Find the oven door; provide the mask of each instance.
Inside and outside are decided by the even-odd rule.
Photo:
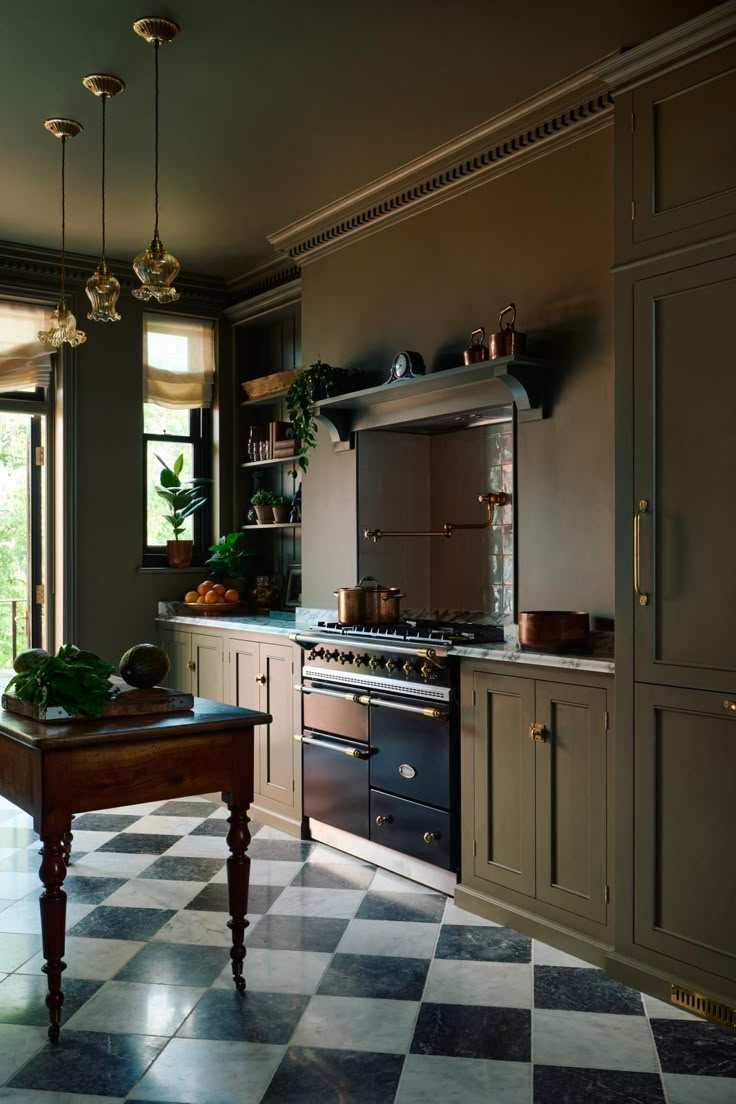
[[[306,728],[299,739],[303,748],[303,811],[305,816],[365,838],[369,837],[369,760],[371,749],[363,745],[323,735]]]
[[[300,687],[303,701],[303,721],[304,729],[368,743],[369,735],[369,721],[368,696],[346,687],[340,688],[333,684],[322,684],[316,679],[305,679]]]
[[[370,722],[371,744],[375,750],[370,762],[371,785],[375,788],[397,794],[402,797],[446,809],[450,808],[453,777],[452,747],[448,708],[428,702],[425,708],[412,701],[398,699],[390,700],[374,694],[371,698]]]

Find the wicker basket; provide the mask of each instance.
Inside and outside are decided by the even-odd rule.
[[[247,396],[251,400],[265,396],[285,393],[291,384],[303,370],[300,366],[293,369],[272,374],[243,382],[242,386]]]

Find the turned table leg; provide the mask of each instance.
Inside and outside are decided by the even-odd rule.
[[[73,834],[70,829],[63,834],[62,841],[63,860],[66,866],[70,864],[73,839]]]
[[[53,1042],[58,1041],[60,1028],[61,1010],[64,1000],[64,995],[61,989],[61,976],[66,967],[64,960],[66,906],[67,896],[62,887],[66,872],[65,857],[65,840],[72,835],[68,830],[64,832],[41,831],[42,848],[40,853],[42,857],[39,875],[45,888],[40,898],[43,956],[46,961],[42,969],[47,976],[48,988],[46,1003],[49,1013],[49,1037]]]
[[[245,956],[244,933],[250,922],[246,919],[250,869],[250,859],[246,852],[251,838],[248,828],[247,805],[228,804],[230,815],[228,822],[230,826],[227,837],[227,843],[231,853],[227,860],[227,875],[230,919],[227,924],[232,933],[232,946],[230,951],[234,984],[239,991],[243,991],[246,986],[243,970]]]

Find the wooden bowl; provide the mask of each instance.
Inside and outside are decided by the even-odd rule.
[[[239,600],[232,602],[205,603],[191,602],[183,603],[191,610],[206,616],[212,616],[230,614],[235,614],[240,615],[246,611],[242,608],[247,604]]]
[[[576,611],[524,611],[519,613],[519,642],[522,648],[540,651],[560,652],[585,651],[590,647],[589,613]]]

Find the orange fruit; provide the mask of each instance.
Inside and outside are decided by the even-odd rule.
[[[184,602],[194,603],[198,601],[198,595],[197,591],[188,591],[184,597]]]
[[[198,585],[197,590],[199,595],[203,595],[213,588],[214,584],[211,580],[206,580]]]
[[[219,583],[213,585],[212,590],[221,595],[225,595],[226,588],[223,584]]]
[[[235,589],[227,589],[224,594],[224,600],[227,602],[235,602],[239,600],[239,592]]]
[[[200,595],[197,599],[197,603],[200,604],[204,604],[205,600],[205,596],[204,595]]]
[[[209,589],[204,595],[204,602],[208,604],[220,602],[221,596],[213,589]]]

